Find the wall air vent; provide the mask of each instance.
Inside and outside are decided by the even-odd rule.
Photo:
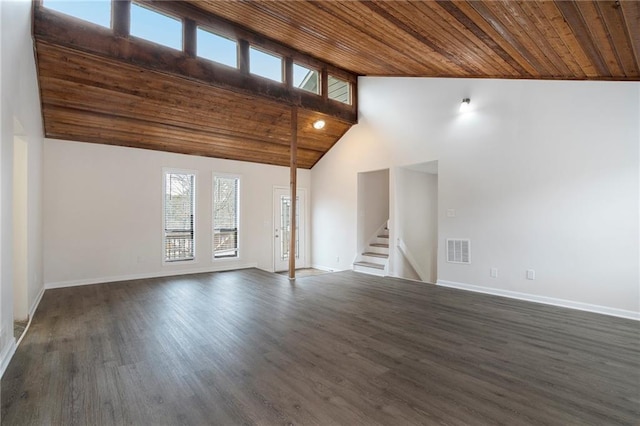
[[[447,262],[454,263],[470,264],[470,239],[446,239],[447,257]]]

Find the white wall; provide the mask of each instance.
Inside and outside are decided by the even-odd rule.
[[[395,253],[391,274],[395,276],[412,279],[419,279],[431,283],[435,283],[437,278],[437,249],[438,245],[437,234],[437,174],[428,173],[404,168],[396,168],[395,173],[395,214],[391,227],[395,232],[395,242],[393,246]],[[403,246],[404,253],[398,249],[398,238]]]
[[[289,185],[289,168],[104,145],[46,139],[45,144],[44,232],[45,280],[48,287],[111,281],[136,277],[168,275],[189,272],[217,270],[253,266],[268,270],[273,270],[273,187]],[[194,170],[196,174],[196,262],[179,262],[163,265],[162,238],[163,168]],[[240,226],[240,258],[236,260],[222,259],[212,261],[211,222],[212,172],[236,174],[241,175]],[[310,170],[299,170],[298,187],[309,188]]]
[[[13,258],[13,312],[14,320],[23,321],[27,320],[29,316],[28,293],[28,273],[29,269],[28,260],[28,149],[27,142],[20,137],[14,137],[14,160],[12,165],[13,169],[13,224],[12,228],[14,243],[12,248]]]
[[[541,300],[568,301],[582,308],[600,307],[613,313],[640,313],[638,228],[640,83],[634,82],[582,82],[407,78],[360,78],[359,83],[360,124],[351,129],[312,170],[313,264],[330,264],[336,256],[350,260],[356,251],[356,177],[358,172],[439,160],[439,252],[438,275],[443,284],[471,285]],[[443,239],[459,237],[472,240],[472,265],[444,263]],[[463,97],[471,97],[472,112],[462,115],[457,110]],[[536,281],[525,279],[525,269],[536,269]],[[499,268],[499,278],[489,278],[490,267]],[[335,269],[350,269],[348,262],[334,263]],[[445,217],[446,209],[456,209],[456,218]],[[336,234],[341,235],[341,246],[330,244]],[[322,233],[331,224],[332,233]]]
[[[27,246],[27,302],[32,312],[43,291],[42,268],[42,211],[41,207],[42,187],[42,125],[33,47],[30,31],[31,1],[1,1],[0,6],[0,52],[0,119],[0,226],[1,230],[0,247],[1,262],[0,267],[0,370],[4,368],[15,343],[13,336],[13,230],[14,223],[13,212],[13,159],[14,137],[18,136],[27,142]]]
[[[382,225],[389,219],[389,169],[362,173],[358,174],[358,253],[362,253],[371,239]]]

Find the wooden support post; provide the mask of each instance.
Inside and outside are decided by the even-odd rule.
[[[323,100],[327,102],[328,96],[328,71],[326,67],[323,67],[321,71],[321,95]]]
[[[130,22],[131,0],[118,0],[112,2],[112,12],[113,30],[115,35],[123,37],[128,37],[130,34]]]
[[[187,56],[193,58],[197,57],[197,26],[196,22],[186,17],[183,21],[183,49]]]
[[[238,42],[238,66],[241,74],[246,75],[250,75],[250,45],[248,41],[240,39]]]
[[[290,168],[290,198],[291,202],[290,219],[290,235],[289,258],[289,279],[295,279],[296,245],[296,221],[297,199],[297,121],[297,107],[293,106],[291,110],[291,123]]]
[[[292,58],[288,57],[283,61],[284,69],[284,82],[286,87],[288,88],[292,88],[293,86],[293,62]]]

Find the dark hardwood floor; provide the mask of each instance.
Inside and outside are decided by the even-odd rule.
[[[132,281],[46,291],[25,337],[2,379],[2,425],[139,425],[216,424],[402,425],[413,424],[479,425],[489,424],[640,425],[640,323],[628,320],[393,279],[342,272],[301,278],[292,283],[282,276],[253,269],[240,271]]]

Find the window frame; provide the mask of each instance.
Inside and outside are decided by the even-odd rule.
[[[174,50],[172,51],[184,52],[184,29],[185,23],[183,17],[166,11],[165,9],[156,8],[147,3],[133,0],[130,4],[130,7],[137,6],[146,9],[150,11],[178,21],[181,27],[180,32],[180,47],[176,48],[165,44],[136,35],[131,32],[132,21],[130,18],[129,27],[129,37],[138,40],[155,44],[164,48]]]
[[[297,90],[317,96],[322,96],[322,70],[302,62],[296,61],[294,59],[292,66],[293,70],[292,71],[292,77],[295,73],[295,67],[296,65],[300,67],[304,68],[310,71],[315,71],[317,74],[318,85],[317,92],[313,92],[294,85],[292,80],[292,85],[293,89]]]
[[[354,85],[350,80],[330,72],[329,72],[327,76],[327,99],[330,101],[336,102],[343,105],[353,106],[354,102],[353,97],[353,89]],[[329,81],[331,78],[346,83],[348,88],[348,102],[343,102],[337,99],[330,97],[329,88],[330,86]]]
[[[236,261],[241,259],[241,234],[242,236],[241,225],[242,212],[241,205],[242,181],[242,175],[238,174],[216,172],[212,172],[211,187],[211,236],[210,240],[211,246],[211,258],[212,262],[223,262]],[[236,234],[236,255],[232,256],[216,257],[215,250],[214,236],[215,236],[215,194],[214,195],[216,178],[237,179],[237,195],[236,218],[237,225]]]
[[[285,85],[285,57],[279,53],[273,51],[254,44],[250,44],[248,58],[249,56],[249,73],[252,77],[256,77],[276,84]],[[264,54],[271,56],[276,57],[280,59],[280,81],[272,79],[268,77],[252,72],[252,68],[251,51],[252,49]]]
[[[211,62],[219,66],[223,66],[234,70],[239,71],[240,62],[239,49],[239,40],[224,33],[215,30],[210,27],[205,26],[200,24],[196,24],[196,57],[201,60]],[[235,43],[236,47],[236,63],[234,67],[229,65],[204,56],[202,56],[197,52],[200,47],[200,43],[198,41],[198,30],[199,30]]]
[[[162,193],[161,197],[162,231],[162,248],[161,257],[163,266],[185,264],[197,263],[197,186],[198,174],[196,170],[162,167]],[[183,259],[167,260],[166,255],[167,244],[166,235],[166,193],[167,175],[170,174],[181,174],[192,175],[194,176],[193,187],[193,200],[192,204],[193,214],[193,227],[192,231],[193,235],[193,257]]]
[[[64,15],[66,17],[68,17],[83,23],[83,24],[87,24],[92,25],[104,30],[105,29],[113,31],[113,8],[114,8],[112,0],[108,0],[109,4],[109,25],[107,26],[101,24],[93,21],[87,20],[78,16],[67,13],[51,7],[46,5],[44,0],[39,0],[39,4],[42,8],[52,12]],[[107,4],[107,0],[103,1]]]

